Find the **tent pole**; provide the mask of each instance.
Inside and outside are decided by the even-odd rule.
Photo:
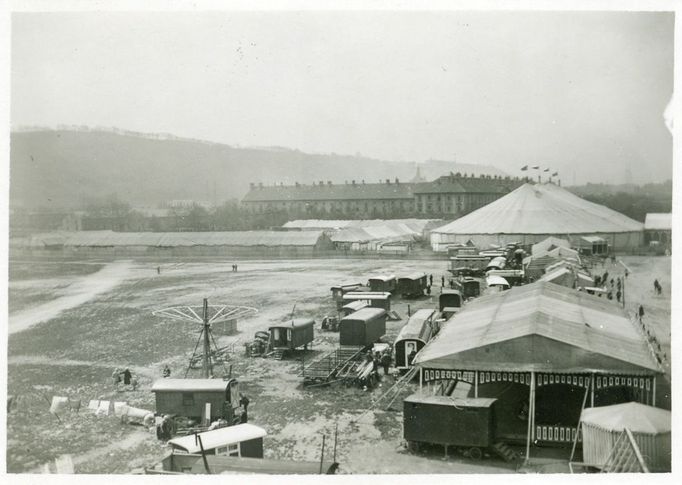
[[[581,409],[581,413],[576,430],[576,435],[573,444],[570,458],[568,462],[573,462],[575,452],[579,435],[581,431],[582,416],[582,412],[585,408],[587,398],[589,391],[589,387],[586,387],[584,396]]]
[[[424,390],[423,389],[423,369],[421,366],[419,369],[419,383],[420,391]]]
[[[475,371],[474,388],[474,397],[477,398],[478,398],[478,381],[479,383],[478,376],[478,371]]]
[[[656,404],[656,378],[654,375],[653,380],[652,399],[652,406],[655,406]]]
[[[595,400],[594,397],[594,389],[595,373],[593,372],[591,377],[590,380],[590,385],[591,403],[591,407],[594,407]]]
[[[534,371],[531,371],[531,378],[529,394],[529,403],[528,424],[525,463],[528,465],[530,456],[530,446],[532,427],[532,417],[534,414],[533,403],[534,399],[535,377]]]

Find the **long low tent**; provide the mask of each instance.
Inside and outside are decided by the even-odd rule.
[[[499,437],[511,441],[526,441],[541,444],[569,443],[575,438],[583,399],[590,406],[636,401],[655,405],[656,378],[662,371],[653,355],[653,351],[637,326],[618,305],[600,298],[547,282],[537,282],[473,300],[451,318],[437,336],[427,344],[415,358],[415,363],[420,369],[420,382],[429,386],[455,381],[472,383],[473,397],[498,397],[497,416]]]
[[[442,221],[438,219],[398,219],[344,220],[303,219],[286,222],[282,227],[286,229],[297,230],[337,230],[355,227],[364,227],[381,226],[389,224],[404,224],[421,233],[429,225]]]
[[[35,235],[14,246],[24,249],[39,250],[45,249],[52,250],[59,249],[76,252],[98,251],[145,252],[183,249],[188,252],[215,254],[217,252],[231,254],[243,252],[247,253],[259,249],[268,254],[280,251],[313,255],[314,251],[334,249],[331,240],[321,231],[241,231],[207,232],[116,232],[108,231],[86,231],[51,233]]]
[[[478,247],[485,247],[492,244],[502,245],[511,242],[518,242],[522,244],[535,244],[549,237],[558,237],[570,240],[576,246],[579,237],[588,235],[603,237],[611,249],[624,250],[641,246],[643,238],[643,224],[604,206],[587,201],[568,191],[551,183],[544,184],[525,184],[515,190],[491,203],[448,224],[431,231],[431,243],[434,251],[446,251],[449,245],[474,241]]]

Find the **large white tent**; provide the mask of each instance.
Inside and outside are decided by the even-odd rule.
[[[623,250],[640,246],[643,235],[643,224],[604,206],[590,202],[552,183],[544,184],[525,184],[503,197],[481,208],[431,232],[431,241],[434,251],[446,251],[449,244],[464,243],[471,238],[480,248],[492,244],[504,244],[517,241],[523,244],[534,244],[550,236],[559,237],[573,241],[581,236],[596,235],[605,239],[611,248]]]

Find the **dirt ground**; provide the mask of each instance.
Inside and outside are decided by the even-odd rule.
[[[89,399],[116,399],[144,409],[155,409],[151,383],[160,376],[164,364],[170,365],[174,377],[183,375],[198,336],[198,325],[153,317],[152,311],[174,305],[200,305],[205,296],[211,302],[258,307],[259,313],[240,321],[237,335],[216,335],[220,346],[235,343],[231,369],[242,384],[242,392],[250,397],[249,421],[266,428],[265,457],[319,461],[323,434],[327,437],[325,456],[329,459],[334,449],[334,434],[337,429],[336,457],[342,473],[511,473],[514,467],[492,457],[476,462],[455,454],[445,459],[440,450],[409,454],[403,447],[400,399],[393,410],[367,410],[394,378],[385,377],[381,388],[370,391],[340,386],[303,388],[300,373],[303,358],[307,361],[338,345],[338,334],[318,330],[323,315],[336,313],[329,287],[341,283],[366,281],[371,274],[403,274],[420,270],[434,275],[434,295],[417,300],[396,299],[391,306],[404,320],[387,323],[387,339],[392,341],[406,320],[408,303],[412,310],[435,307],[446,261],[364,260],[241,261],[238,272],[231,272],[232,261],[161,263],[161,274],[157,274],[158,262],[140,261],[46,263],[10,260],[9,309],[8,395],[14,395],[17,403],[8,416],[8,472],[30,472],[61,455],[71,454],[77,473],[125,473],[136,467],[153,465],[168,449],[144,428],[122,424],[116,417],[96,417],[86,410],[66,412],[57,417],[48,412],[51,396],[65,396],[82,401],[86,407]],[[622,258],[630,270],[626,291],[629,310],[643,303],[647,317],[669,355],[670,329],[670,258],[630,258]],[[289,318],[295,305],[295,317],[314,317],[318,323],[312,351],[301,351],[285,361],[245,357],[243,344],[257,331]],[[111,382],[111,372],[117,367],[129,367],[141,382],[136,391],[116,390]],[[662,296],[653,296],[653,278],[658,278],[665,290]],[[613,275],[621,265],[608,270]]]

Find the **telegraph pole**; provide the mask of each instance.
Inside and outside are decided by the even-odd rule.
[[[211,363],[209,355],[210,349],[210,338],[209,334],[210,330],[210,326],[208,312],[208,302],[207,298],[204,298],[203,303],[203,325],[204,340],[203,363],[203,370],[204,378],[210,378],[211,374],[212,374]]]

